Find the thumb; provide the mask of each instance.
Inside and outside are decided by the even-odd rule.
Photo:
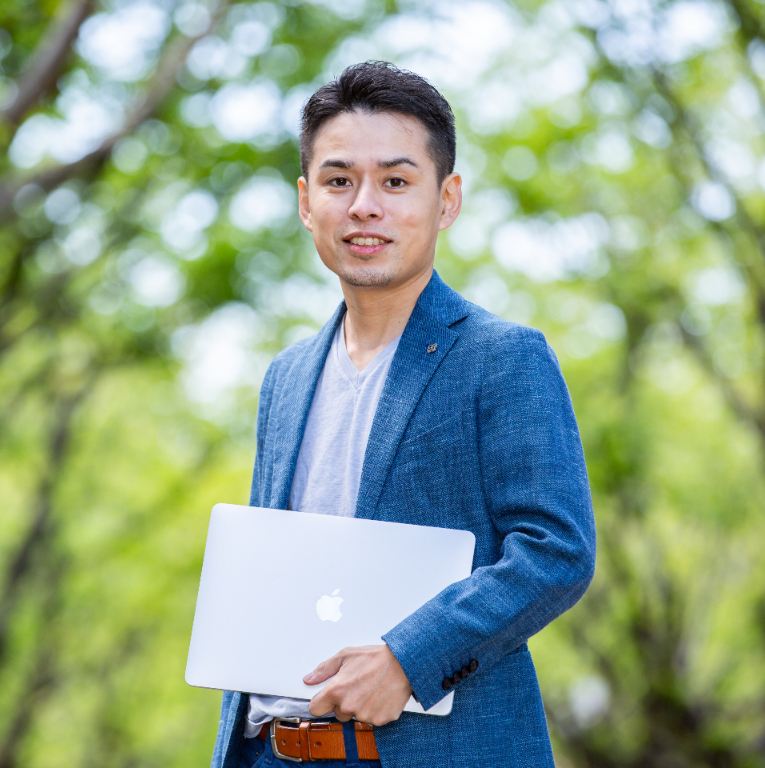
[[[305,676],[303,680],[306,685],[315,685],[323,682],[336,674],[340,670],[345,657],[339,654],[319,664],[314,671]]]

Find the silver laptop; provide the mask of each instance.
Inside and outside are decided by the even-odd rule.
[[[470,576],[475,542],[474,534],[467,531],[223,504],[218,504],[212,509],[185,677],[191,686],[310,699],[324,686],[306,686],[301,679],[319,664],[344,648],[383,643],[380,637],[449,585]],[[426,713],[444,716],[451,711],[453,692]],[[424,710],[412,697],[404,709],[421,714]]]

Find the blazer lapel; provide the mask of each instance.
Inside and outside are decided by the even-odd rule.
[[[337,326],[345,311],[344,301],[339,306],[332,317],[302,354],[296,358],[290,367],[283,385],[279,408],[278,430],[273,447],[274,469],[270,500],[270,508],[287,509],[299,451],[316,386],[332,342]]]
[[[425,388],[441,362],[460,335],[447,327],[468,315],[468,303],[442,282],[435,271],[431,281],[421,295],[406,326],[393,359],[372,426],[365,455],[355,517],[364,518],[374,517],[377,502],[404,432]]]

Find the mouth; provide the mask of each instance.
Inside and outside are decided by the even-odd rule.
[[[370,233],[363,232],[359,233],[353,233],[344,239],[354,254],[361,256],[370,256],[380,252],[392,241],[376,233]]]

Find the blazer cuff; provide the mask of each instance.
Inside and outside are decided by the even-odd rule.
[[[423,655],[413,651],[410,637],[406,627],[400,624],[382,637],[400,664],[412,688],[414,698],[426,711],[434,706],[447,695],[480,669],[480,662],[469,655],[455,660],[453,664],[440,663],[435,654]],[[459,671],[459,680],[454,680],[454,674]],[[463,678],[463,669],[467,673]]]

